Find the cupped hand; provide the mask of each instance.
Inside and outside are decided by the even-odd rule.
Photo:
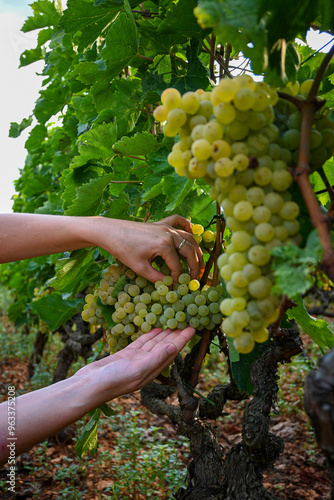
[[[143,335],[120,351],[114,354],[85,366],[76,373],[73,377],[83,377],[88,384],[93,380],[98,386],[101,393],[101,402],[105,402],[121,395],[130,393],[139,389],[157,377],[165,367],[169,365],[176,356],[193,336],[196,330],[191,327],[188,327],[183,330],[172,330],[168,329],[164,330],[157,328],[148,333]]]

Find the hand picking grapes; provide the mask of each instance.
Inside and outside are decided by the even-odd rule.
[[[160,255],[170,267],[169,283],[177,280],[181,272],[180,255],[188,266],[187,280],[195,279],[203,266],[202,251],[192,236],[190,221],[176,215],[154,224],[133,222],[97,217],[69,217],[14,213],[0,215],[1,229],[0,262],[7,262],[99,245],[124,263],[141,273],[142,286],[148,280],[155,282],[165,276],[152,266],[151,261]],[[154,311],[146,322],[150,327],[125,348],[101,360],[89,364],[67,379],[36,391],[31,392],[16,398],[16,452],[19,454],[80,418],[100,405],[116,397],[139,389],[159,375],[173,360],[194,335],[195,329],[182,320],[175,327],[162,330],[161,325],[153,322]],[[5,464],[8,458],[7,435],[8,427],[7,402],[0,404],[0,465]],[[178,225],[183,229],[174,229]]]

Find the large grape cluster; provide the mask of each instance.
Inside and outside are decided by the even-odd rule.
[[[301,133],[302,115],[293,103],[284,99],[280,99],[275,107],[275,120],[279,128],[281,144],[291,152],[291,166],[295,167],[297,165]],[[327,114],[323,114],[321,110],[315,113],[311,131],[310,146],[309,164],[311,171],[317,170],[333,155],[334,141],[334,123]],[[297,81],[294,85],[289,85],[281,90],[284,92],[300,98],[306,98],[314,81],[312,79],[304,81],[300,86]]]
[[[222,286],[214,287],[205,286],[200,290],[200,283],[196,280],[191,280],[189,274],[181,273],[178,284],[173,284],[173,279],[168,275],[154,284],[121,265],[110,265],[105,272],[95,292],[85,296],[86,303],[82,312],[82,318],[93,325],[102,325],[106,330],[106,334],[111,353],[119,351],[141,335],[156,327],[175,329],[183,329],[190,325],[198,331],[205,329],[213,330],[221,325],[222,317],[220,310],[220,302],[222,295]]]
[[[232,232],[231,241],[218,261],[221,276],[225,283],[229,297],[221,301],[221,311],[225,318],[222,323],[222,331],[231,338],[236,349],[243,354],[252,351],[256,342],[265,342],[268,338],[268,325],[277,318],[279,299],[272,295],[273,278],[271,270],[271,248],[288,243],[301,244],[300,225],[298,221],[299,207],[288,191],[293,181],[289,168],[292,160],[292,152],[282,140],[279,128],[273,123],[275,115],[273,107],[278,101],[278,94],[262,82],[255,82],[250,76],[242,75],[232,80],[224,79],[210,92],[198,91],[181,94],[175,89],[166,89],[161,96],[162,104],[155,109],[154,118],[163,123],[163,133],[169,137],[179,135],[167,159],[178,174],[193,179],[201,177],[210,185],[210,196],[221,205],[227,226]]]

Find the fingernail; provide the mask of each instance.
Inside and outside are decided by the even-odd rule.
[[[177,351],[177,349],[175,345],[173,344],[171,344],[167,346],[167,351],[169,355],[172,355],[176,353]]]

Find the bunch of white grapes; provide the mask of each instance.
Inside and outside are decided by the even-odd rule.
[[[273,277],[271,269],[271,251],[274,247],[289,243],[301,245],[300,225],[298,221],[299,207],[288,191],[293,181],[290,169],[292,154],[286,143],[282,143],[278,127],[273,123],[275,116],[273,107],[278,101],[277,93],[262,82],[255,82],[250,76],[242,75],[232,80],[224,78],[210,93],[200,90],[182,95],[174,88],[166,89],[161,96],[162,103],[153,113],[156,120],[163,122],[163,132],[167,137],[179,136],[168,157],[168,161],[178,174],[193,179],[203,177],[210,186],[210,196],[221,205],[227,226],[231,231],[231,241],[218,261],[221,276],[225,283],[229,297],[221,301],[220,309],[225,318],[222,323],[222,331],[233,340],[234,347],[241,353],[246,354],[252,351],[256,342],[262,343],[268,339],[268,325],[277,318],[279,298],[272,295]]]
[[[106,330],[106,335],[111,353],[121,350],[144,333],[148,332],[155,327],[175,329],[183,329],[190,325],[198,331],[205,329],[213,330],[221,325],[222,317],[220,310],[220,303],[222,295],[222,286],[214,287],[204,286],[200,291],[200,283],[196,280],[191,280],[189,274],[181,273],[178,284],[174,284],[171,276],[166,275],[162,281],[158,281],[154,284],[147,281],[144,277],[136,275],[134,271],[121,265],[109,265],[97,289],[94,293],[86,295],[86,303],[82,312],[82,318],[93,325],[102,325]],[[109,315],[114,326],[110,327],[110,321],[106,321],[105,314]]]
[[[302,117],[301,113],[292,102],[282,99],[280,99],[275,107],[276,122],[279,127],[280,133],[280,144],[291,152],[291,166],[296,167],[298,160],[299,148],[301,132]],[[333,155],[334,141],[334,121],[330,119],[329,114],[324,114],[321,110],[315,113],[311,131],[309,163],[311,171],[317,170],[320,167]],[[306,98],[313,83],[312,78],[303,82],[301,85],[297,82],[282,89],[282,91],[300,98]]]

